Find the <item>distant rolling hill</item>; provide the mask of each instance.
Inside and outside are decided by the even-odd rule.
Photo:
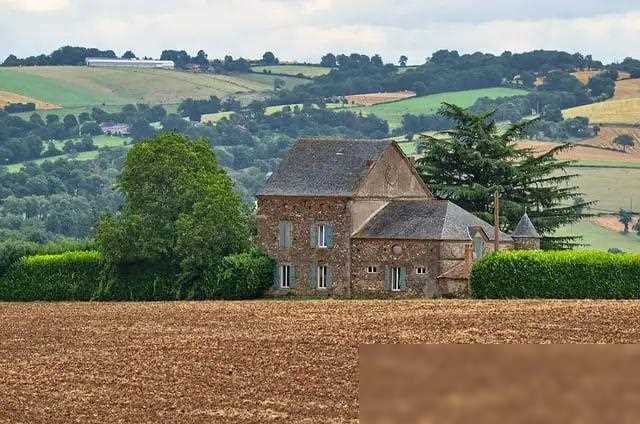
[[[12,93],[75,112],[95,105],[119,106],[130,103],[167,104],[175,104],[187,98],[206,98],[213,95],[221,97],[231,95],[259,95],[273,90],[275,76],[258,74],[216,75],[156,69],[129,69],[56,66],[44,67],[0,68],[0,92]],[[284,80],[288,88],[308,81],[292,77],[278,77]]]
[[[252,67],[252,70],[257,73],[269,73],[296,76],[300,74],[306,77],[311,78],[328,74],[331,70],[331,68],[318,66],[319,65],[307,65],[285,64],[280,64],[282,65],[256,66]]]
[[[443,101],[463,107],[471,107],[479,98],[486,97],[493,99],[501,97],[507,97],[527,94],[528,91],[501,87],[491,88],[442,93],[425,96],[414,97],[403,100],[364,107],[356,107],[350,106],[348,110],[358,113],[372,114],[388,121],[391,128],[396,128],[401,126],[402,116],[406,114],[425,115],[436,113]]]

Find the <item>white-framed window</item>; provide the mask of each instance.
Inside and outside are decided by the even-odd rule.
[[[422,267],[420,266],[416,268],[416,274],[419,275],[423,275],[427,274],[427,270],[426,267]]]
[[[291,265],[285,264],[284,264],[280,266],[280,288],[285,289],[289,289],[291,286]]]
[[[328,286],[328,267],[325,265],[319,265],[317,268],[317,288],[320,289],[326,289]]]
[[[370,274],[374,274],[378,272],[377,266],[368,266],[367,269],[367,273]]]
[[[402,271],[400,267],[394,267],[392,268],[391,269],[391,290],[394,291],[400,291],[401,289],[401,275]]]
[[[327,238],[327,226],[324,224],[319,224],[317,227],[317,246],[320,248],[326,248],[328,247]]]

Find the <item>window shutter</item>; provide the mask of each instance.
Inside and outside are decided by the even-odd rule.
[[[279,248],[286,248],[286,226],[284,222],[280,222],[278,228],[278,234]]]
[[[333,248],[334,246],[334,226],[332,225],[326,225],[325,228],[325,233],[326,243],[328,248]]]
[[[327,265],[327,270],[326,281],[327,289],[333,288],[332,287],[332,267]]]
[[[280,288],[280,267],[277,263],[276,265],[273,272],[273,288],[277,289]]]
[[[404,267],[403,266],[400,270],[400,289],[402,290],[406,289],[406,268]]]
[[[296,266],[292,265],[290,267],[290,288],[295,288],[296,284],[296,278],[295,267]]]
[[[384,288],[386,291],[390,291],[391,289],[391,271],[389,267],[387,266],[385,266],[384,286]]]
[[[316,224],[312,224],[310,227],[310,242],[312,247],[317,247],[318,245],[317,234],[318,228]]]
[[[311,289],[316,289],[317,287],[317,263],[313,261],[310,265],[309,274],[309,285]]]

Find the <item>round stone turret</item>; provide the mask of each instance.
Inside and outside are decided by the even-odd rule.
[[[511,235],[514,241],[514,248],[517,250],[540,250],[541,237],[542,238],[529,218],[526,212],[522,217],[513,233]]]

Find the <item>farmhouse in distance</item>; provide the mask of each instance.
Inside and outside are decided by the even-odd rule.
[[[470,269],[473,261],[494,250],[494,227],[449,201],[436,198],[416,173],[413,163],[404,154],[395,141],[373,140],[303,139],[294,146],[258,195],[258,238],[262,247],[277,263],[272,294],[278,295],[291,293],[302,296],[327,294],[339,297],[424,297],[461,295],[467,292]],[[499,249],[540,249],[540,237],[526,213],[512,235],[499,232]]]

